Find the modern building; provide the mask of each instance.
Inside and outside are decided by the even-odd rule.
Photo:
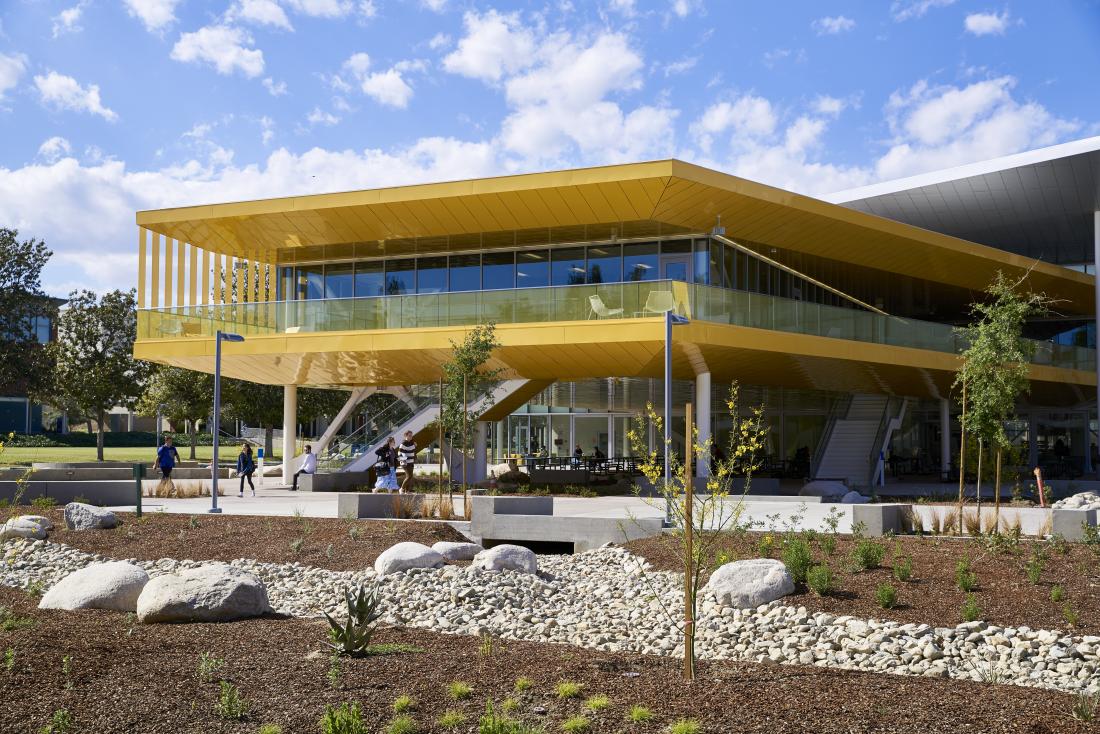
[[[21,380],[15,384],[5,386],[0,397],[0,435],[6,435],[10,432],[21,433],[39,433],[54,426],[44,426],[43,407],[28,396],[25,382]],[[27,327],[26,332],[38,346],[43,346],[57,338],[56,320],[54,316],[61,305],[65,303],[64,299],[41,297],[41,312],[32,317]]]
[[[647,403],[662,406],[667,312],[687,320],[672,329],[673,435],[683,435],[683,404],[693,401],[701,435],[724,441],[730,422],[723,412],[730,381],[743,384],[743,404],[764,403],[770,430],[767,471],[782,476],[843,478],[860,486],[881,478],[879,455],[892,446],[891,472],[937,476],[949,469],[958,444],[951,397],[960,344],[953,328],[999,270],[1057,298],[1059,315],[1027,325],[1037,347],[1016,438],[1034,462],[1049,458],[1068,474],[1088,470],[1096,429],[1095,287],[1077,211],[1096,210],[1099,139],[900,187],[858,192],[826,202],[674,160],[270,200],[138,212],[138,358],[211,372],[217,330],[241,333],[247,341],[223,346],[224,375],[285,387],[284,445],[293,446],[297,385],[348,388],[349,402],[326,434],[337,434],[371,391],[387,391],[396,398],[345,438],[323,436],[333,470],[368,467],[377,440],[409,428],[425,436],[437,412],[435,385],[452,346],[472,325],[494,321],[500,345],[491,364],[504,370],[493,408],[482,415],[473,460],[479,474],[488,456],[631,456],[627,430]],[[996,175],[1017,179],[999,207],[972,189]],[[1047,168],[1066,165],[1074,177],[1052,194]],[[1066,219],[1064,229],[1051,230],[1050,216]],[[1081,204],[1057,210],[1075,192]]]

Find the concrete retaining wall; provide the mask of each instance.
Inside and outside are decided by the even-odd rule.
[[[478,542],[548,542],[572,544],[576,553],[599,547],[609,542],[618,543],[659,534],[662,526],[662,518],[600,518],[553,515],[554,497],[471,497],[471,517],[469,534]]]
[[[132,505],[136,504],[136,490],[133,478],[128,481],[30,481],[26,483],[25,491],[21,499],[22,504],[29,504],[33,499],[43,497],[51,498],[58,504],[66,504],[80,497],[93,504],[109,506]],[[12,481],[0,481],[0,499],[12,501],[18,489],[17,483]]]
[[[133,467],[128,465],[124,467],[88,468],[35,468],[30,476],[39,481],[122,481],[133,478]],[[177,467],[172,472],[173,479],[211,479],[210,468]],[[0,481],[15,481],[26,473],[26,468],[10,467],[0,469]],[[223,467],[219,472],[219,479],[228,479],[232,470]],[[146,465],[146,477],[159,476],[159,472],[153,469],[151,465]]]
[[[419,511],[424,495],[412,493],[400,494],[354,492],[337,494],[338,516],[342,518],[392,518],[405,517]]]
[[[300,491],[317,492],[338,492],[351,490],[358,487],[370,487],[369,472],[338,472],[334,473],[301,474],[298,479],[298,487]]]

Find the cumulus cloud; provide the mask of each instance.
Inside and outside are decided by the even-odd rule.
[[[340,18],[348,15],[356,8],[350,0],[285,0],[286,4],[297,12],[308,16],[326,18]]]
[[[263,79],[262,84],[271,96],[278,97],[287,94],[287,83],[280,81],[276,82],[275,80],[269,77]]]
[[[665,77],[682,74],[690,70],[696,66],[698,62],[698,57],[688,57],[672,62],[664,66],[663,72]]]
[[[227,22],[233,22],[239,20],[260,25],[266,25],[280,28],[290,31],[294,30],[282,6],[274,0],[238,0],[229,10],[226,15]]]
[[[99,116],[108,121],[117,120],[117,114],[102,104],[98,85],[81,86],[74,78],[51,71],[43,76],[37,74],[34,78],[35,85],[43,103],[56,109],[90,113]]]
[[[968,14],[964,21],[964,29],[975,36],[996,35],[1003,35],[1010,24],[1010,17],[1007,10],[1001,13],[976,13]]]
[[[315,107],[307,116],[307,122],[312,126],[320,125],[331,126],[338,124],[340,121],[340,117],[326,111],[321,110],[319,107]]]
[[[896,22],[902,22],[908,20],[921,18],[931,9],[950,6],[957,0],[895,0],[891,6],[891,15]]]
[[[421,0],[421,5],[426,8],[434,12],[440,13],[444,11],[446,8],[448,0]]]
[[[27,68],[28,61],[26,56],[20,53],[6,54],[0,53],[0,102],[4,99],[6,93],[17,86]]]
[[[465,32],[456,49],[444,58],[443,66],[446,71],[479,80],[498,82],[505,74],[515,72],[529,65],[536,48],[534,32],[523,25],[516,13],[506,15],[491,9],[483,15],[474,11],[466,12],[463,20]]]
[[[856,25],[855,20],[842,16],[828,16],[817,19],[811,25],[818,35],[837,35],[852,30]]]
[[[731,132],[735,137],[746,136],[755,138],[771,135],[775,130],[777,123],[777,116],[770,101],[762,97],[750,95],[745,95],[732,102],[724,101],[709,106],[691,126],[690,131],[704,152],[710,150],[715,136]]]
[[[427,70],[426,63],[420,60],[407,60],[396,63],[389,69],[371,72],[372,63],[368,54],[360,52],[352,55],[344,64],[341,71],[350,75],[358,82],[360,90],[380,104],[401,109],[406,108],[413,95],[413,90],[404,75]],[[331,79],[332,86],[339,91],[350,91],[350,86],[341,76],[337,75]]]
[[[123,0],[130,15],[140,20],[149,32],[158,32],[175,22],[175,8],[182,0]]]
[[[87,4],[87,0],[84,0],[76,5],[62,10],[55,16],[53,16],[52,35],[54,39],[66,34],[80,32],[82,29],[79,23],[83,12]]]
[[[693,12],[699,10],[702,6],[700,0],[671,0],[669,7],[671,14],[681,19],[685,18]]]
[[[183,33],[171,51],[171,58],[184,63],[207,63],[213,65],[220,74],[228,75],[238,70],[247,77],[252,78],[260,75],[264,69],[264,60],[262,51],[250,47],[253,42],[252,36],[241,28],[223,25],[210,25],[190,33]]]
[[[41,144],[38,150],[38,157],[46,162],[51,164],[55,162],[59,159],[70,154],[71,150],[71,146],[68,140],[59,136],[55,136],[48,139]]]

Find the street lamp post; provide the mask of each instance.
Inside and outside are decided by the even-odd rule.
[[[214,384],[214,400],[212,425],[213,443],[212,451],[213,455],[211,468],[212,472],[212,506],[209,513],[222,513],[218,505],[218,468],[219,435],[221,400],[221,345],[223,341],[230,342],[244,342],[244,337],[238,334],[219,331],[216,334]]]
[[[687,318],[677,315],[671,310],[665,312],[665,360],[664,383],[664,419],[663,434],[664,448],[663,453],[666,506],[665,525],[670,526],[672,522],[672,501],[670,493],[671,479],[670,460],[672,402],[672,331],[674,325],[683,325],[690,322]],[[691,461],[691,447],[686,447],[685,451],[686,461]],[[693,488],[685,488],[688,492]]]

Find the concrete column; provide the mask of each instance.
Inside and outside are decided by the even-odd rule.
[[[704,444],[711,436],[711,398],[712,394],[711,379],[711,372],[701,372],[696,376],[695,413],[699,444]],[[697,466],[696,475],[700,477],[710,477],[709,455],[704,457],[701,452],[697,459]]]
[[[474,482],[479,482],[485,479],[488,473],[487,464],[488,422],[479,421],[476,424],[474,432],[474,445],[473,449],[474,453],[471,469],[472,473],[471,477]]]
[[[941,398],[940,405],[941,447],[941,479],[946,480],[950,478],[951,470],[951,449],[952,445],[951,430],[950,401],[945,398]]]
[[[297,385],[285,385],[284,390],[283,413],[283,437],[282,460],[283,480],[287,485],[291,482],[295,468],[295,458],[297,407]]]

